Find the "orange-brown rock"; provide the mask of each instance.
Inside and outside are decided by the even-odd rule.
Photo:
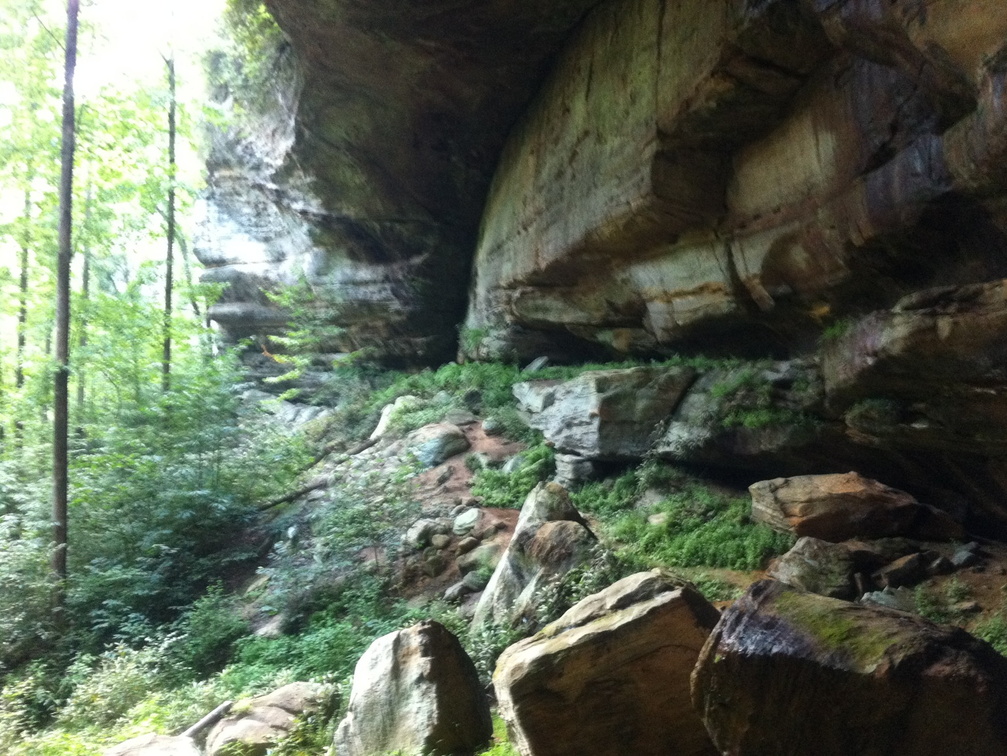
[[[777,530],[834,542],[855,538],[877,538],[915,535],[917,523],[923,523],[931,536],[938,537],[931,521],[938,520],[945,523],[944,539],[963,536],[961,528],[948,517],[922,505],[911,495],[862,476],[854,471],[844,474],[801,476],[761,481],[750,486],[753,519]]]
[[[885,754],[892,756],[1002,756],[1007,753],[1007,660],[988,645],[960,629],[935,625],[921,618],[891,610],[853,604],[799,591],[776,581],[760,581],[726,611],[705,645],[692,678],[693,699],[719,752],[747,756]]]
[[[701,595],[654,571],[628,577],[585,599],[537,635],[509,647],[500,658],[493,680],[500,708],[517,749],[525,756],[564,756],[633,754],[643,756],[714,754],[703,725],[689,701],[689,678],[699,652],[720,615]]]

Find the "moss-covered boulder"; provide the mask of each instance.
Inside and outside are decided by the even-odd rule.
[[[803,592],[777,581],[759,581],[724,614],[704,648],[692,678],[692,697],[719,752],[749,756],[885,754],[889,756],[987,756],[1007,754],[1007,658],[961,629],[941,626],[902,612],[850,603]]]

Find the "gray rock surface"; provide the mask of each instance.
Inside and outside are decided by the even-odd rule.
[[[489,706],[474,666],[455,637],[439,623],[428,621],[384,636],[374,641],[356,665],[348,710],[335,735],[334,748],[337,756],[370,756],[394,752],[409,756],[449,756],[473,753],[488,741],[492,733]]]
[[[554,482],[537,485],[525,500],[514,533],[476,607],[473,628],[479,628],[488,624],[509,625],[521,617],[533,613],[537,594],[547,585],[590,557],[597,541],[571,502],[567,490]]]
[[[513,389],[520,408],[527,413],[531,426],[538,429],[561,451],[591,459],[622,460],[643,457],[657,437],[662,421],[671,414],[696,376],[690,368],[641,368],[587,372],[568,382],[534,381],[516,384]]]
[[[115,746],[106,749],[102,752],[102,756],[200,756],[200,751],[193,740],[186,737],[148,734],[136,737]]]

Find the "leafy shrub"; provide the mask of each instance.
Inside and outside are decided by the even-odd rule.
[[[232,597],[225,596],[220,586],[213,586],[202,598],[198,599],[174,625],[177,640],[171,647],[171,655],[177,665],[196,679],[203,679],[222,668],[230,658],[234,644],[250,631],[249,622],[240,616],[238,602]]]
[[[170,636],[135,650],[123,644],[117,645],[97,658],[86,654],[79,657],[66,673],[74,688],[60,713],[60,723],[69,729],[84,729],[92,725],[105,726],[113,724],[154,690],[164,687],[168,673],[166,662],[170,655],[170,648],[177,640]]]
[[[975,636],[989,643],[1002,655],[1007,656],[1007,610],[1001,610],[999,613],[983,621],[974,628],[973,633]]]
[[[610,536],[621,545],[620,554],[646,568],[657,566],[680,567],[717,567],[744,570],[760,569],[769,557],[786,552],[795,542],[791,535],[781,534],[751,520],[749,502],[743,497],[731,498],[694,482],[646,511],[628,512],[617,518],[609,529]],[[650,524],[647,515],[660,513],[665,515],[663,524]]]
[[[516,470],[510,473],[494,469],[483,469],[475,475],[471,490],[474,495],[482,497],[483,506],[498,508],[518,508],[536,485],[550,477],[555,472],[555,455],[552,449],[543,443],[521,452],[522,461]]]

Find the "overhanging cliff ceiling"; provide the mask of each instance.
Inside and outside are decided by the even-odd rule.
[[[593,344],[616,353],[661,352],[697,336],[791,351],[836,317],[890,305],[911,291],[938,283],[975,283],[1007,276],[1004,82],[1007,17],[1001,0],[611,0],[604,3],[267,1],[296,55],[302,78],[281,125],[210,176],[211,237],[202,255],[233,288],[213,314],[237,336],[275,325],[257,288],[303,275],[338,301],[339,315],[362,341],[378,341],[384,353],[409,359],[437,359],[451,353],[475,266],[466,326],[470,354],[493,357],[555,352],[565,343]]]

